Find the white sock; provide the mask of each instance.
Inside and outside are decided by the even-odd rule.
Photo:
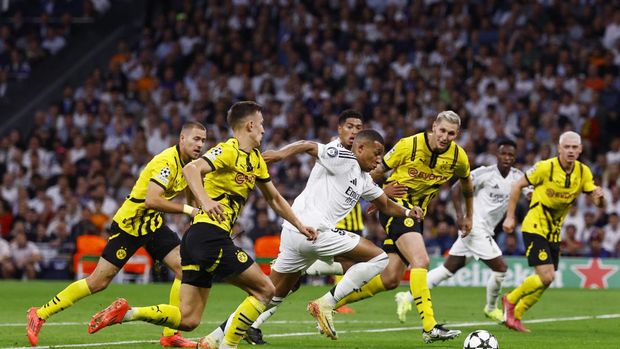
[[[328,292],[322,298],[327,301],[330,305],[335,306],[337,302],[355,290],[360,288],[371,279],[385,269],[388,263],[388,255],[383,251],[381,254],[366,262],[358,263],[354,264],[343,276],[340,282],[336,285]]]
[[[122,322],[126,322],[131,321],[132,315],[133,317],[134,309],[132,308],[130,308],[125,314],[123,318]]]
[[[500,292],[502,283],[505,277],[506,272],[497,272],[493,271],[487,282],[486,289],[486,298],[487,304],[486,306],[487,310],[492,310],[496,308],[496,302]]]
[[[330,263],[325,262],[321,260],[317,260],[304,272],[308,275],[318,276],[319,275],[343,275],[343,268],[341,263],[333,261]]]
[[[284,298],[282,297],[273,297],[272,299],[267,306],[266,310],[261,314],[260,315],[251,326],[252,327],[257,329],[276,312],[280,304],[283,302]]]
[[[443,264],[429,271],[427,275],[428,288],[431,289],[439,284],[443,281],[451,277],[454,273],[450,272]]]

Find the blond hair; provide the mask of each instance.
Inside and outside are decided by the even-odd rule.
[[[441,121],[445,121],[450,123],[455,124],[460,128],[461,124],[461,120],[459,115],[455,112],[451,110],[446,110],[448,111],[443,111],[438,114],[435,121],[436,123],[440,123]]]
[[[579,144],[581,144],[581,136],[577,133],[573,131],[566,131],[560,135],[558,144],[562,144],[569,139],[576,139]]]

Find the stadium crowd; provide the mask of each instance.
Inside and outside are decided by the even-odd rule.
[[[230,136],[225,120],[227,108],[237,100],[255,100],[264,106],[266,134],[262,149],[275,149],[301,138],[327,143],[336,133],[338,112],[352,107],[365,115],[365,126],[378,130],[385,138],[389,149],[398,139],[428,129],[437,112],[451,108],[461,116],[463,125],[457,142],[467,150],[472,167],[495,164],[496,139],[510,138],[518,143],[517,164],[525,170],[538,161],[555,155],[559,133],[573,129],[582,135],[584,151],[580,159],[591,166],[597,183],[605,188],[606,209],[598,209],[582,195],[566,220],[563,233],[562,254],[574,256],[620,257],[620,115],[620,8],[612,2],[598,1],[475,2],[399,1],[206,1],[175,2],[169,11],[154,17],[135,42],[121,41],[107,67],[95,69],[81,86],[65,86],[58,102],[42,107],[34,114],[28,133],[14,130],[0,139],[0,235],[0,259],[4,277],[67,277],[76,237],[83,234],[105,235],[110,218],[128,194],[142,166],[154,155],[174,143],[185,120],[197,120],[208,127],[208,147]],[[456,238],[457,228],[447,186],[428,209],[424,230],[430,254],[444,254]],[[280,220],[259,195],[253,195],[235,227],[241,233],[237,239],[247,251],[257,237],[280,233]],[[291,200],[303,189],[312,164],[309,156],[300,156],[270,166],[271,176],[284,197]],[[506,255],[523,254],[520,237],[497,231],[497,238]],[[379,244],[385,235],[375,217],[367,216],[364,235]],[[189,221],[181,215],[168,215],[168,222],[179,233],[185,232]],[[5,25],[0,36],[12,35]]]

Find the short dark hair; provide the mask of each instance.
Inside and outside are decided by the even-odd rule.
[[[262,111],[262,106],[257,103],[253,101],[240,101],[232,105],[227,114],[227,122],[230,127],[234,129],[238,128],[247,116]]]
[[[384,139],[381,135],[381,134],[376,131],[372,129],[367,129],[360,131],[356,136],[354,142],[362,142],[369,141],[373,142],[376,141],[383,145],[385,145],[385,143]]]
[[[497,143],[498,148],[505,145],[515,147],[513,148],[517,148],[517,147],[516,143],[512,140],[510,139],[505,138],[498,140]]]
[[[338,123],[339,125],[343,125],[346,121],[346,120],[350,118],[358,119],[362,121],[363,121],[363,117],[362,113],[356,110],[352,109],[346,109],[340,113],[338,119]]]
[[[206,127],[202,124],[200,122],[194,121],[188,121],[184,123],[181,130],[181,133],[187,132],[195,128],[197,128],[205,131],[206,133]]]

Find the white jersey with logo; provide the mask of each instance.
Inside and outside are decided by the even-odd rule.
[[[449,254],[456,256],[474,257],[475,259],[490,260],[502,255],[501,250],[493,238],[495,228],[502,219],[506,213],[512,184],[519,180],[523,174],[520,170],[512,167],[506,177],[502,176],[496,165],[480,167],[471,172],[474,189],[474,197],[473,224],[471,232],[466,238],[459,236],[451,248]]]
[[[362,171],[353,153],[341,146],[338,139],[326,144],[318,144],[318,155],[316,163],[311,172],[305,188],[293,203],[292,208],[303,224],[313,227],[319,231],[333,229],[354,207],[361,197],[370,202],[380,197],[384,193],[373,181],[369,173]],[[286,220],[283,225],[286,228],[295,228]]]
[[[473,221],[472,234],[485,232],[493,236],[495,228],[503,218],[507,210],[510,193],[512,185],[523,176],[523,172],[516,168],[512,167],[506,177],[503,177],[496,165],[479,167],[471,172],[474,189],[474,196]]]

